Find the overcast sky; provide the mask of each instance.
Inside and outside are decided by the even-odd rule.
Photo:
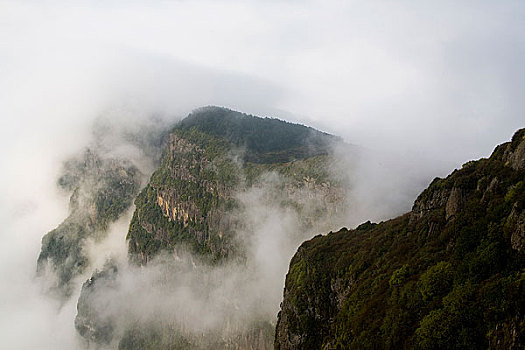
[[[203,105],[221,105],[256,115],[273,116],[310,125],[343,137],[346,141],[372,149],[387,151],[394,157],[404,153],[429,160],[446,161],[453,168],[469,160],[489,155],[496,145],[509,139],[515,130],[525,126],[525,1],[335,1],[331,0],[201,1],[48,1],[0,0],[0,223],[0,316],[3,344],[11,344],[10,348],[59,348],[74,343],[75,300],[57,316],[54,307],[44,302],[33,281],[41,237],[67,216],[68,197],[54,187],[62,159],[89,143],[92,121],[103,114],[130,121],[157,113],[176,119]],[[388,174],[387,183],[394,187],[400,175]]]
[[[488,155],[496,144],[509,139],[514,130],[525,125],[525,67],[525,3],[521,1],[405,1],[222,1],[25,1],[0,1],[0,107],[4,148],[36,125],[36,130],[81,130],[86,120],[107,109],[130,108],[147,113],[154,111],[180,115],[200,105],[217,104],[256,114],[271,115],[310,124],[343,137],[348,141],[370,147],[417,154],[460,164],[469,159]]]

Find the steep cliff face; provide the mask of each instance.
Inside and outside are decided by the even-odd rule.
[[[243,224],[238,217],[242,207],[235,195],[249,188],[263,185],[265,173],[274,172],[282,178],[277,185],[287,194],[282,198],[301,210],[311,202],[314,195],[322,201],[318,209],[328,209],[332,212],[340,211],[343,197],[337,183],[329,171],[329,162],[334,161],[329,155],[331,144],[338,140],[334,137],[303,126],[290,124],[279,120],[258,118],[220,108],[204,108],[190,115],[174,128],[168,138],[166,152],[161,166],[152,176],[150,182],[136,200],[137,209],[133,217],[128,234],[130,255],[133,261],[144,264],[162,250],[171,250],[182,243],[190,245],[194,251],[204,254],[217,261],[240,252],[234,234]],[[313,224],[313,215],[304,219]],[[309,192],[305,199],[302,189]]]
[[[377,224],[368,222],[353,230],[344,229],[324,236],[318,236],[302,244],[291,261],[285,284],[284,296],[275,335],[275,349],[419,348],[424,349],[469,348],[522,349],[525,345],[525,258],[524,249],[525,177],[525,128],[515,134],[511,141],[497,147],[490,158],[470,162],[444,179],[436,178],[416,200],[411,212],[395,219]]]
[[[331,147],[339,139],[310,128],[273,119],[254,117],[221,108],[210,107],[198,110],[176,125],[165,137],[164,155],[160,166],[135,201],[136,207],[128,232],[129,258],[134,266],[147,267],[160,256],[173,262],[181,261],[180,254],[188,252],[206,266],[204,270],[234,262],[234,266],[250,266],[249,250],[253,244],[254,223],[247,218],[254,214],[249,212],[255,197],[264,206],[274,208],[298,218],[297,236],[289,239],[300,242],[321,228],[329,227],[338,220],[345,209],[344,177],[340,177],[331,172],[335,160],[331,154]],[[126,320],[125,324],[107,326],[95,302],[90,308],[88,294],[96,295],[96,282],[84,286],[78,306],[77,329],[89,342],[118,344],[121,349],[141,348],[254,349],[268,349],[273,347],[273,318],[266,315],[240,320],[234,311],[220,326],[198,333],[186,329],[185,325],[167,318],[146,325],[137,320]],[[235,300],[227,300],[223,307],[234,310],[238,307]],[[164,279],[169,280],[178,273],[173,271]],[[193,267],[195,274],[202,267]]]
[[[65,163],[64,172],[57,184],[65,190],[72,192],[69,208],[69,216],[55,229],[44,236],[42,240],[42,248],[37,263],[37,273],[41,276],[46,275],[46,282],[51,293],[59,297],[70,297],[72,290],[71,280],[83,273],[89,263],[87,255],[83,249],[85,241],[90,238],[96,240],[104,237],[107,228],[110,223],[118,219],[121,214],[130,207],[139,189],[141,175],[137,168],[127,161],[115,158],[104,159],[95,152],[87,149],[82,157],[72,159]]]
[[[234,223],[229,223],[228,217],[224,216],[227,209],[236,206],[232,196],[236,185],[240,180],[240,169],[233,159],[227,157],[228,146],[224,141],[212,138],[205,134],[195,131],[188,132],[177,129],[169,136],[167,152],[161,166],[152,176],[150,182],[136,200],[137,209],[134,214],[128,235],[130,257],[139,264],[145,264],[160,251],[172,249],[177,245],[183,243],[191,246],[193,250],[210,254],[211,258],[220,259],[229,255],[235,248],[231,240],[231,232],[234,228]]]

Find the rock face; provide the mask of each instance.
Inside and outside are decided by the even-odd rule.
[[[63,174],[58,181],[58,185],[65,190],[72,192],[70,200],[69,216],[55,229],[44,236],[42,240],[42,248],[37,263],[37,273],[41,276],[46,275],[49,292],[61,298],[70,297],[72,290],[71,280],[81,274],[89,263],[87,256],[83,249],[84,244],[87,239],[99,239],[104,237],[108,224],[118,219],[121,214],[130,207],[139,189],[140,183],[140,173],[137,168],[127,161],[120,159],[103,159],[94,151],[87,149],[82,157],[69,160],[65,165]]]
[[[223,154],[227,149],[225,143],[217,141],[212,145],[206,145],[206,135],[193,133],[193,135],[181,130],[175,130],[168,139],[168,151],[161,166],[153,175],[150,182],[136,200],[137,209],[134,214],[128,235],[130,256],[136,263],[144,265],[161,250],[172,249],[178,244],[185,243],[192,246],[195,251],[207,251],[213,258],[220,259],[226,257],[235,249],[231,240],[231,233],[235,228],[225,214],[227,208],[236,206],[232,197],[235,186],[239,183],[239,166]],[[199,142],[198,137],[204,139]]]
[[[135,200],[136,208],[128,231],[129,261],[137,268],[146,268],[162,254],[164,260],[179,261],[182,252],[187,252],[210,268],[234,262],[237,267],[248,263],[248,252],[253,223],[249,222],[247,211],[253,196],[273,207],[301,218],[297,231],[301,234],[299,242],[312,235],[308,233],[335,222],[345,209],[343,186],[345,179],[330,172],[334,159],[331,154],[331,146],[340,140],[332,136],[307,127],[268,118],[259,118],[220,108],[211,107],[198,110],[176,125],[165,137],[163,158],[160,166],[152,175],[150,181]],[[96,284],[85,283],[79,303],[76,328],[91,343],[117,343],[120,349],[188,348],[205,349],[269,349],[273,347],[273,317],[265,316],[241,323],[234,317],[225,320],[220,327],[198,334],[187,331],[184,326],[176,322],[162,321],[145,325],[138,321],[109,327],[100,315],[95,302],[90,308],[87,295],[96,293]],[[111,335],[106,340],[106,333],[99,337],[99,329],[110,330]],[[225,305],[233,309],[237,307],[233,299]],[[166,281],[175,276],[173,271]]]
[[[489,158],[468,163],[444,179],[436,178],[415,202],[412,211],[398,218],[377,224],[366,223],[353,230],[345,229],[304,242],[291,261],[285,284],[284,297],[276,326],[275,349],[335,349],[410,348],[427,349],[468,348],[521,349],[525,347],[525,225],[525,128],[516,132],[511,142],[498,146]]]
[[[522,129],[514,135],[511,143],[503,147],[497,152],[503,152],[503,156],[502,158],[506,165],[510,166],[516,170],[521,170],[525,169],[525,143],[523,142],[525,139],[525,133]]]

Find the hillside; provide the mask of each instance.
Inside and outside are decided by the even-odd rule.
[[[264,173],[273,172],[281,176],[276,186],[287,191],[281,200],[291,201],[309,227],[316,222],[315,212],[321,209],[329,209],[336,212],[342,201],[337,179],[330,172],[330,162],[334,161],[328,154],[332,142],[336,142],[336,138],[307,127],[274,119],[255,117],[217,107],[207,107],[191,114],[175,126],[167,138],[167,149],[161,165],[153,174],[149,183],[136,199],[137,209],[134,214],[128,235],[130,257],[136,262],[144,264],[161,250],[171,249],[182,243],[190,245],[195,252],[215,260],[242,253],[234,240],[235,231],[242,225],[237,216],[242,206],[235,197],[237,193],[254,186],[264,186]],[[312,207],[300,192],[304,189],[317,193],[321,202]],[[309,153],[302,152],[297,156],[296,149],[310,148]]]
[[[284,296],[276,330],[275,349],[399,349],[406,348],[429,349],[521,349],[525,347],[525,128],[513,135],[512,141],[498,146],[489,158],[467,163],[444,179],[437,178],[419,196],[410,212],[397,218],[376,224],[367,222],[352,230],[343,229],[325,236],[318,236],[302,244],[291,261],[285,284]]]
[[[276,212],[293,220],[295,228],[284,237],[274,237],[294,247],[320,230],[335,225],[345,209],[344,194],[345,178],[331,172],[335,160],[331,153],[333,145],[341,141],[335,137],[304,126],[269,118],[260,118],[218,107],[207,107],[196,111],[174,126],[164,139],[164,149],[161,163],[135,201],[136,208],[127,235],[129,258],[132,266],[147,269],[162,265],[162,287],[180,284],[180,276],[202,276],[196,284],[203,284],[196,293],[208,300],[213,292],[208,284],[221,282],[207,280],[211,274],[224,274],[218,280],[228,280],[232,269],[247,283],[265,283],[258,280],[257,271],[266,269],[258,265],[257,244],[276,244],[271,237],[258,237],[265,228],[256,222],[264,212]],[[227,315],[221,324],[205,331],[194,332],[170,314],[154,323],[146,323],[131,316],[125,320],[100,314],[95,295],[103,294],[98,289],[119,284],[119,269],[111,264],[105,270],[98,272],[83,286],[75,324],[79,332],[89,343],[118,345],[119,349],[144,348],[197,348],[238,349],[247,348],[268,349],[273,346],[274,313],[255,295],[248,301],[262,310],[245,320],[238,318],[246,312],[238,307],[236,298],[230,296],[221,302],[220,309]],[[255,206],[262,212],[253,213]],[[146,327],[148,332],[137,332]],[[173,309],[175,316],[179,310]]]
[[[73,289],[72,283],[74,279],[83,273],[89,265],[90,261],[84,248],[87,240],[100,240],[106,236],[108,226],[115,221],[132,205],[133,201],[139,190],[141,174],[137,168],[128,161],[117,158],[104,158],[91,149],[87,149],[80,157],[74,157],[66,162],[61,176],[58,181],[58,186],[65,191],[71,193],[68,217],[55,229],[46,234],[42,240],[42,246],[37,263],[37,274],[45,279],[46,290],[51,294],[61,299],[70,297]]]

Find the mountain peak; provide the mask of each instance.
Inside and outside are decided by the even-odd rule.
[[[313,156],[328,154],[333,144],[341,140],[337,137],[303,125],[287,122],[279,119],[266,117],[258,117],[231,110],[223,107],[209,106],[195,110],[191,113],[175,127],[180,130],[196,130],[217,138],[224,139],[237,147],[244,148],[246,152],[246,160],[257,163],[278,162],[285,162],[295,159],[301,159]]]

